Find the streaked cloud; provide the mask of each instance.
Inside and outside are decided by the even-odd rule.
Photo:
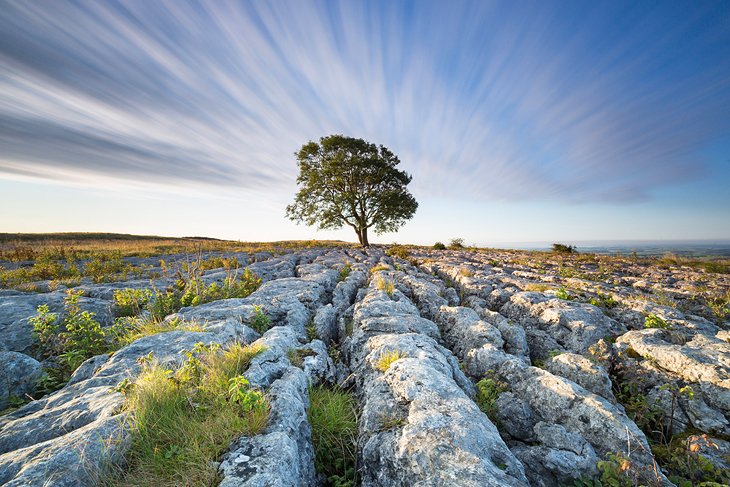
[[[608,2],[597,6],[590,2],[370,2],[232,1],[20,2],[5,3],[0,15],[0,175],[88,181],[96,175],[132,182],[290,191],[297,171],[292,153],[305,141],[330,133],[345,133],[382,143],[399,154],[419,193],[482,200],[634,201],[650,198],[653,191],[705,176],[713,162],[697,157],[701,148],[730,132],[730,7],[724,2],[700,2],[679,6]]]

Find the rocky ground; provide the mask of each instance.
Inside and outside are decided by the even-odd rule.
[[[270,409],[268,424],[259,434],[232,438],[230,448],[217,462],[220,486],[281,486],[341,485],[317,472],[308,415],[310,386],[321,384],[352,391],[358,403],[357,486],[397,486],[723,485],[730,480],[730,333],[727,305],[730,277],[685,267],[666,268],[628,259],[521,252],[413,249],[387,253],[381,248],[361,249],[308,249],[284,254],[235,255],[236,259],[262,279],[261,286],[245,298],[222,299],[183,308],[164,319],[198,323],[196,330],[179,329],[143,336],[115,351],[87,359],[61,389],[6,411],[0,418],[0,486],[67,486],[104,484],[112,471],[123,470],[133,434],[121,384],[135,381],[148,354],[173,367],[198,343],[254,342],[265,347],[243,374],[252,386],[265,392]],[[35,395],[48,358],[40,355],[30,319],[42,303],[61,313],[65,289],[37,282],[36,293],[0,289],[0,409],[17,405],[18,399]],[[93,312],[103,327],[111,327],[117,311],[111,302],[115,288],[162,289],[172,284],[169,277],[101,284],[81,282],[81,308]],[[225,280],[224,269],[210,269],[201,274],[206,284]],[[252,324],[262,309],[271,322],[266,331]]]

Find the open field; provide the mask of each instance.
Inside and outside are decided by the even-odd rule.
[[[437,250],[415,246],[375,246],[363,249],[339,242],[276,242],[263,244],[194,239],[137,238],[77,235],[3,239],[6,259],[24,245],[35,258],[5,262],[5,289],[0,290],[0,474],[0,485],[43,485],[50,477],[74,485],[403,485],[668,485],[727,485],[730,448],[730,280],[726,262],[570,253],[461,248]],[[40,280],[39,262],[58,274]],[[24,269],[26,279],[9,280],[7,276]]]

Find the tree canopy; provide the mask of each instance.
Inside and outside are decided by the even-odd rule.
[[[418,204],[406,187],[413,180],[410,175],[396,168],[400,161],[390,150],[381,145],[377,146],[364,140],[340,135],[321,137],[318,143],[310,141],[295,153],[300,171],[296,182],[300,187],[293,204],[287,206],[286,213],[291,220],[317,226],[321,229],[335,229],[348,225],[355,230],[361,245],[368,246],[368,229],[372,228],[376,234],[395,231],[416,213]]]

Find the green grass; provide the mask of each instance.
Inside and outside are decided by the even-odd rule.
[[[356,402],[353,393],[337,388],[331,389],[320,385],[309,389],[310,405],[308,412],[308,418],[312,431],[312,437],[315,453],[315,464],[317,471],[326,477],[329,485],[336,487],[355,487],[357,480],[356,464],[358,421]]]
[[[116,319],[114,328],[116,335],[115,339],[118,349],[143,337],[171,331],[179,330],[200,332],[205,331],[205,327],[196,321],[187,321],[177,318],[172,319],[165,321],[160,321],[149,318],[122,317]]]
[[[376,288],[385,292],[388,296],[392,297],[395,290],[395,286],[392,280],[379,277],[376,283]]]
[[[375,364],[375,368],[376,368],[382,372],[386,372],[394,362],[402,358],[406,358],[406,355],[400,351],[396,350],[396,351],[387,352],[382,355]]]
[[[133,386],[121,389],[126,393],[126,408],[131,412],[132,442],[126,457],[127,469],[117,472],[109,486],[152,486],[161,487],[185,485],[206,486],[217,484],[218,476],[215,463],[238,435],[256,435],[265,427],[269,412],[269,407],[261,391],[252,389],[242,375],[252,360],[263,348],[235,343],[225,349],[215,346],[196,345],[195,350],[188,352],[185,364],[177,370],[170,370],[153,361],[147,362]]]

